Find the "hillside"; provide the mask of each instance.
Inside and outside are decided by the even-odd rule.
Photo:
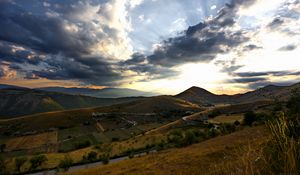
[[[289,86],[281,86],[269,85],[259,89],[242,94],[230,95],[217,95],[210,92],[204,89],[197,87],[192,87],[183,92],[176,95],[174,97],[178,98],[194,103],[204,105],[227,104],[250,103],[248,102],[262,101],[275,100],[284,101],[288,100],[292,93],[291,92],[296,89],[300,88],[300,83],[299,83]]]
[[[180,99],[170,96],[158,96],[154,97],[148,98],[144,100],[130,102],[107,107],[100,108],[98,109],[104,112],[122,112],[141,113],[158,113],[172,111],[187,111],[191,110],[192,111],[201,109],[199,105]]]
[[[37,113],[53,111],[82,108],[111,105],[121,103],[132,101],[142,98],[119,98],[113,99],[101,98],[97,98],[79,95],[70,95],[61,93],[51,92],[47,92],[39,90],[29,89],[22,89],[19,88],[15,89],[0,89],[0,118],[9,118],[17,116],[27,115]]]
[[[31,115],[24,116],[19,118],[4,120],[0,120],[0,126],[9,126],[14,132],[14,128],[18,126],[20,132],[26,132],[34,130],[40,132],[48,130],[52,128],[67,128],[76,126],[81,125],[86,122],[93,123],[92,116],[93,113],[116,113],[129,114],[140,113],[145,114],[154,113],[158,116],[173,118],[178,118],[178,116],[185,115],[185,111],[198,111],[203,110],[199,106],[173,97],[167,96],[157,96],[159,97],[146,98],[148,99],[134,101],[110,106],[78,109],[53,112],[40,113]],[[162,117],[157,119],[152,116],[149,116],[153,119],[163,121]],[[147,118],[139,118],[139,120],[144,120]],[[19,126],[20,122],[23,125]],[[0,132],[2,131],[0,127]]]
[[[158,95],[159,94],[148,92],[140,91],[132,89],[122,88],[106,88],[102,89],[82,88],[74,88],[54,87],[45,87],[43,88],[37,88],[40,90],[51,92],[59,92],[74,95],[82,95],[95,97],[100,98],[115,98],[128,97],[132,97],[145,96],[146,97]]]
[[[259,168],[263,167],[262,161],[258,164],[253,164],[248,162],[255,162],[259,153],[260,146],[266,142],[268,138],[268,133],[263,126],[250,128],[227,135],[218,137],[184,148],[175,148],[156,153],[150,154],[139,158],[135,158],[118,162],[78,171],[77,172],[73,171],[65,173],[66,174],[86,175],[99,174],[108,174],[112,172],[115,174],[226,174],[233,173],[231,168],[240,169],[241,167],[243,172],[250,171],[246,169],[251,164],[252,167]]]

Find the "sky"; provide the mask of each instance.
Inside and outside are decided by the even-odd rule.
[[[300,82],[300,0],[143,0],[0,0],[0,83],[29,87],[33,88],[51,86],[102,88],[107,87],[128,88],[165,94],[176,94],[192,86],[198,86],[218,94],[234,94],[256,89],[270,84],[281,85],[287,85]]]

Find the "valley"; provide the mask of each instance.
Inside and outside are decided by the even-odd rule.
[[[49,169],[58,169],[65,168],[61,164],[68,156],[73,162],[66,167],[71,167],[70,173],[77,171],[81,174],[94,174],[99,166],[110,171],[119,172],[118,167],[124,166],[129,167],[140,159],[147,162],[146,164],[137,164],[137,168],[133,170],[129,168],[124,171],[130,174],[135,174],[140,171],[139,167],[143,169],[145,173],[150,173],[153,166],[158,166],[155,162],[167,155],[170,165],[175,167],[167,167],[167,172],[180,171],[176,167],[179,160],[184,161],[188,166],[193,167],[192,158],[188,160],[180,158],[182,155],[172,153],[180,149],[193,150],[198,144],[200,148],[204,145],[211,142],[216,142],[226,147],[219,150],[219,145],[209,144],[212,151],[199,155],[199,163],[207,159],[206,154],[219,155],[225,153],[232,156],[231,147],[240,150],[239,145],[245,146],[246,142],[239,134],[246,134],[245,138],[252,137],[260,144],[266,143],[268,133],[265,128],[265,122],[271,118],[280,98],[281,104],[285,104],[287,97],[281,94],[290,95],[293,90],[298,88],[299,84],[286,87],[280,87],[273,91],[268,91],[269,87],[263,88],[249,93],[230,96],[212,94],[207,91],[193,87],[184,92],[174,96],[158,96],[143,98],[112,105],[39,113],[0,120],[0,143],[5,146],[0,156],[6,157],[5,163],[9,172],[19,173],[45,171]],[[29,161],[25,161],[20,170],[16,172],[15,165],[16,160],[26,157],[27,160],[31,160],[38,155],[43,155],[47,159],[38,167],[33,169]],[[249,111],[254,111],[256,118],[249,124],[245,123]],[[91,164],[91,169],[85,170],[83,164]],[[252,135],[252,131],[263,132],[258,135]],[[101,165],[108,163],[111,158],[111,166]],[[238,137],[239,143],[234,142],[234,137]],[[208,161],[220,158],[212,156]],[[246,96],[253,100],[243,100]],[[142,158],[130,158],[140,155]],[[183,173],[187,173],[183,165]],[[168,174],[162,170],[161,174]],[[174,161],[172,157],[168,154],[173,154]],[[150,166],[144,170],[144,166]],[[4,91],[15,91],[10,89]],[[93,162],[99,162],[94,165]]]

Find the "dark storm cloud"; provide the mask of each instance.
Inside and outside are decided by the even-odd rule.
[[[237,59],[232,59],[231,61],[219,60],[214,63],[217,66],[219,66],[223,68],[219,71],[223,72],[228,73],[226,74],[233,75],[234,73],[234,72],[243,67],[245,66],[243,65],[237,65],[236,60]]]
[[[147,57],[144,55],[140,53],[134,53],[131,57],[131,59],[124,61],[119,63],[119,66],[124,70],[131,70],[139,74],[139,75],[144,74],[148,75],[147,76],[143,81],[155,79],[160,79],[175,76],[179,74],[179,72],[172,70],[168,68],[157,65],[155,65],[148,63]]]
[[[4,76],[5,75],[3,70],[0,66],[0,78]]]
[[[282,47],[277,50],[281,51],[291,51],[296,49],[298,47],[296,45],[290,44],[291,45],[287,45]]]
[[[113,71],[112,65],[104,61],[99,61],[102,59],[100,58],[88,57],[75,59],[57,56],[52,56],[51,59],[46,60],[47,64],[46,68],[38,71],[33,71],[32,73],[37,76],[53,80],[64,80],[75,79],[84,82],[88,84],[101,85],[108,85],[106,86],[112,85],[123,77],[118,73]]]
[[[164,67],[171,67],[190,62],[208,62],[214,59],[216,55],[222,53],[226,53],[233,48],[249,40],[249,38],[245,37],[243,32],[239,31],[233,31],[229,29],[235,22],[236,13],[239,7],[251,5],[255,0],[234,0],[231,4],[227,4],[221,9],[216,17],[211,20],[206,21],[190,27],[187,29],[183,35],[165,40],[155,49],[153,53],[146,58],[150,64],[157,65]],[[133,58],[130,62],[134,62]]]
[[[298,75],[299,73],[300,72],[286,71],[270,71],[268,72],[246,72],[234,73],[235,76],[242,77],[251,77],[266,76],[270,75],[275,76],[283,76],[294,75]]]
[[[89,53],[89,46],[93,45],[93,40],[84,34],[73,34],[69,32],[64,29],[65,23],[62,18],[54,17],[50,17],[38,15],[34,15],[27,11],[25,11],[17,6],[9,3],[0,2],[0,27],[0,40],[14,43],[20,45],[45,53],[49,53],[54,54],[63,53],[68,56],[76,56]]]
[[[8,61],[14,63],[27,63],[31,64],[36,65],[42,61],[42,58],[36,54],[31,50],[24,49],[24,50],[13,48],[13,45],[6,42],[1,42],[0,40],[0,60],[3,61]]]
[[[256,89],[264,87],[270,85],[283,86],[287,86],[297,83],[299,83],[299,78],[298,80],[284,81],[277,82],[269,81],[256,82],[248,84],[248,88],[255,90]]]
[[[33,13],[27,9],[22,8],[22,3],[16,4],[9,1],[0,1],[0,60],[10,62],[14,67],[9,67],[25,74],[24,78],[30,79],[40,77],[55,80],[78,80],[84,83],[98,85],[111,85],[122,78],[121,74],[114,71],[113,64],[108,62],[109,58],[105,58],[100,56],[90,56],[91,52],[91,47],[102,39],[104,34],[92,31],[92,25],[88,22],[80,21],[76,21],[70,17],[84,5],[77,1],[68,1],[69,3],[58,1],[55,7],[59,14],[55,16]],[[16,65],[26,63],[39,67],[32,71]],[[115,29],[104,28],[103,29],[109,37],[116,37]],[[76,32],[70,32],[64,27],[67,25],[76,25],[79,30]],[[21,47],[25,49],[14,49],[14,47],[20,48]],[[44,56],[42,59],[40,55]]]
[[[17,70],[24,73],[26,78],[30,79],[40,77],[55,80],[78,80],[84,83],[99,85],[112,85],[125,77],[121,73],[130,70],[140,75],[146,75],[146,79],[155,79],[171,77],[179,74],[171,68],[188,62],[208,62],[214,59],[218,53],[226,53],[243,43],[249,40],[242,31],[233,31],[232,27],[235,23],[235,19],[238,9],[242,6],[246,7],[252,4],[255,0],[233,0],[232,3],[225,5],[214,18],[190,27],[179,36],[170,38],[163,41],[150,55],[146,56],[142,54],[134,54],[129,60],[117,63],[108,61],[112,59],[105,56],[95,56],[91,54],[91,48],[105,39],[113,40],[117,40],[118,36],[118,31],[108,25],[101,26],[101,32],[95,32],[95,26],[99,25],[100,21],[86,21],[77,19],[82,9],[85,9],[86,4],[80,1],[49,1],[50,5],[46,5],[39,13],[35,13],[34,9],[25,8],[23,3],[12,3],[9,1],[0,1],[0,60],[14,63],[12,69]],[[108,22],[113,17],[109,7],[106,12],[104,8],[100,8],[98,13],[104,13],[103,16]],[[28,70],[16,64],[30,64],[39,69]],[[71,26],[73,25],[78,29],[75,33],[67,30],[66,26]],[[13,51],[13,46],[19,46],[25,48],[25,50],[19,49]],[[233,65],[227,69],[237,70],[239,67]]]
[[[290,84],[297,83],[297,80],[286,81],[276,82],[273,83],[271,80],[268,76],[296,76],[300,75],[300,71],[271,71],[269,72],[247,72],[233,73],[231,74],[237,78],[234,78],[234,79],[226,81],[228,83],[236,83],[245,84],[247,85],[249,89],[255,89],[263,87],[267,85],[273,84],[274,85],[286,85]]]
[[[234,80],[229,82],[240,83],[251,83],[255,82],[264,81],[268,79],[266,78],[235,78],[237,79],[232,79]]]

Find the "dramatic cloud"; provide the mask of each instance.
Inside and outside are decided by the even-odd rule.
[[[245,72],[235,73],[236,76],[243,77],[250,77],[265,76],[270,75],[275,76],[279,76],[294,75],[299,75],[299,71],[275,71],[272,71],[268,72]]]
[[[130,56],[132,52],[127,36],[130,26],[126,18],[123,14],[126,14],[125,9],[127,1],[113,1],[98,3],[94,4],[92,1],[80,2],[82,1],[66,3],[63,2],[55,4],[44,3],[42,4],[46,9],[46,13],[33,13],[28,9],[22,8],[22,6],[11,1],[1,1],[0,4],[0,40],[0,60],[15,63],[27,63],[36,67],[32,71],[20,70],[20,72],[25,72],[25,78],[32,77],[39,77],[57,80],[64,80],[75,79],[89,84],[104,85],[110,85],[116,83],[121,77],[121,73],[114,70],[113,66],[116,61]]]
[[[117,86],[142,89],[149,86],[149,90],[166,88],[166,93],[175,84],[183,90],[193,85],[212,87],[221,89],[225,86],[235,90],[247,89],[277,81],[282,77],[288,82],[295,82],[300,73],[298,60],[300,40],[300,4],[299,0],[258,1],[254,0],[227,0],[205,1],[191,0],[187,2],[180,0],[166,0],[162,1],[142,0],[90,0],[82,1],[76,0],[30,1],[2,0],[0,4],[0,75],[1,79],[33,81],[37,80],[71,82],[80,85]]]
[[[236,79],[233,79],[233,82],[240,83],[251,83],[261,81],[267,80],[267,78],[240,78]]]
[[[4,72],[2,68],[0,66],[0,78],[4,76]]]
[[[216,17],[200,23],[194,26],[189,27],[183,35],[178,37],[168,39],[164,41],[155,49],[153,54],[147,57],[148,62],[154,65],[159,65],[165,67],[171,67],[185,63],[190,62],[207,62],[213,60],[218,54],[227,52],[233,48],[249,40],[249,37],[244,36],[243,31],[237,30],[233,30],[232,27],[234,24],[237,10],[242,6],[246,6],[251,4],[255,1],[249,0],[243,1],[235,0],[230,4],[226,4],[224,8],[221,9]]]

